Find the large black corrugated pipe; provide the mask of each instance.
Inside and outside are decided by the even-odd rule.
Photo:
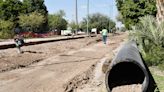
[[[108,67],[110,67],[106,74],[106,84],[108,92],[109,92],[114,88],[119,86],[135,84],[141,84],[142,86],[142,92],[154,92],[155,88],[157,87],[155,82],[149,70],[141,56],[137,47],[136,43],[134,41],[130,41],[121,48],[118,53],[112,61],[111,65]]]

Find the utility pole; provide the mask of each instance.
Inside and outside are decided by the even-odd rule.
[[[109,31],[110,33],[112,29],[110,29],[110,21],[109,19],[109,24],[108,27],[109,25],[108,29],[109,27]],[[109,18],[110,18],[110,15],[112,11],[109,11]],[[110,10],[111,5],[109,3],[109,10]]]
[[[77,33],[78,27],[78,9],[77,0],[75,0],[75,5],[76,3],[75,7],[75,11],[76,19],[76,25],[77,25],[76,29],[76,33]]]
[[[87,35],[89,35],[89,0],[87,0]]]
[[[110,14],[113,18],[113,4],[110,4],[109,2],[109,10],[110,10],[111,7],[111,11],[109,11],[109,18],[110,18]],[[110,30],[110,20],[109,21],[109,31],[112,32],[112,27]]]

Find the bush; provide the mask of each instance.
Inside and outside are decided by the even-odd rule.
[[[0,38],[4,39],[8,38],[12,38],[14,36],[14,32],[12,30],[13,26],[13,22],[10,21],[0,20]]]
[[[148,66],[157,66],[163,64],[164,64],[164,56],[163,58],[164,54],[164,48],[159,47],[155,47],[149,52],[148,52],[144,55],[143,56],[143,57],[146,62]]]
[[[155,18],[151,16],[147,16],[140,18],[140,23],[133,27],[131,32],[130,34],[130,38],[131,40],[135,40],[136,41],[141,52],[144,59],[148,65],[149,66],[157,66],[163,64],[164,64],[164,29],[163,31],[164,27],[164,23],[158,24]]]
[[[4,31],[0,31],[0,38],[2,39],[13,38],[14,34],[11,30],[6,30]]]

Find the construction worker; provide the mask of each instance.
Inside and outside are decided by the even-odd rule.
[[[14,41],[17,49],[18,49],[18,53],[23,53],[23,51],[21,49],[22,45],[23,47],[24,41],[24,40],[22,36],[18,34],[14,37]]]
[[[107,41],[108,30],[107,29],[103,29],[101,33],[102,35],[102,39],[104,43],[105,45]]]

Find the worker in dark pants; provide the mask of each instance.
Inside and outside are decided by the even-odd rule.
[[[23,53],[23,51],[21,49],[22,45],[23,47],[24,41],[24,40],[22,36],[17,34],[14,38],[14,40],[17,50],[18,48],[18,53]]]

